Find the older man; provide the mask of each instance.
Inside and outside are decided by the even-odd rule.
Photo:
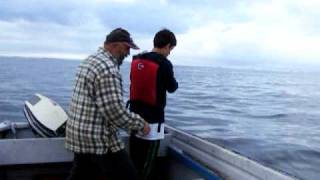
[[[128,111],[125,107],[123,100],[122,79],[119,68],[125,57],[130,54],[130,48],[135,49],[139,49],[134,43],[127,31],[121,28],[117,28],[108,34],[104,43],[104,47],[99,48],[98,51],[84,60],[79,67],[77,75],[69,111],[69,118],[67,122],[66,133],[66,140],[65,144],[66,148],[74,152],[74,158],[73,167],[70,174],[69,179],[94,179],[102,175],[116,179],[136,179],[137,175],[136,171],[124,148],[124,145],[119,136],[118,129],[121,128],[130,131],[138,131],[148,135],[150,129],[148,123],[138,115]]]

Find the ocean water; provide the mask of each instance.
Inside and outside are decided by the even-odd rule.
[[[279,70],[275,71],[266,71],[247,69],[237,69],[223,68],[175,66],[175,73],[180,86],[177,92],[173,94],[169,94],[166,112],[167,123],[188,132],[237,152],[270,167],[283,171],[305,180],[317,180],[320,176],[320,105],[320,73],[316,72]],[[0,120],[25,121],[22,109],[25,100],[29,99],[34,93],[40,93],[53,99],[67,109],[72,90],[75,73],[80,61],[76,61],[23,58],[14,58],[0,57]],[[129,64],[125,63],[121,68],[124,78],[125,97],[128,96],[129,80]]]

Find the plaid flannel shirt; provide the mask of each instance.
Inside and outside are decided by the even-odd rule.
[[[99,48],[98,52],[85,59],[80,65],[76,77],[76,81],[69,109],[69,118],[67,122],[66,133],[65,147],[70,150],[77,153],[106,154],[110,149],[113,153],[124,148],[124,145],[119,136],[118,127],[129,131],[133,130],[140,131],[143,129],[145,121],[138,115],[131,112],[125,108],[123,97],[122,80],[117,60],[109,53],[105,52],[103,48]]]

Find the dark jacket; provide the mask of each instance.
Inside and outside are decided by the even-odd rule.
[[[174,76],[173,67],[170,61],[165,57],[160,54],[153,52],[147,52],[133,56],[133,60],[131,64],[131,69],[130,78],[131,82],[130,87],[130,110],[138,114],[150,123],[164,122],[164,111],[166,104],[166,92],[173,93],[178,88],[178,84]]]

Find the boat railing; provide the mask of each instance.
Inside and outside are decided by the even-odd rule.
[[[180,149],[182,154],[183,153],[187,154],[194,159],[198,161],[203,165],[214,171],[225,179],[235,180],[233,179],[242,180],[293,180],[297,178],[292,177],[282,172],[272,169],[246,157],[217,145],[195,136],[177,129],[170,126],[166,126],[166,130],[170,135],[171,140],[170,141],[169,147],[173,147],[176,149]]]

